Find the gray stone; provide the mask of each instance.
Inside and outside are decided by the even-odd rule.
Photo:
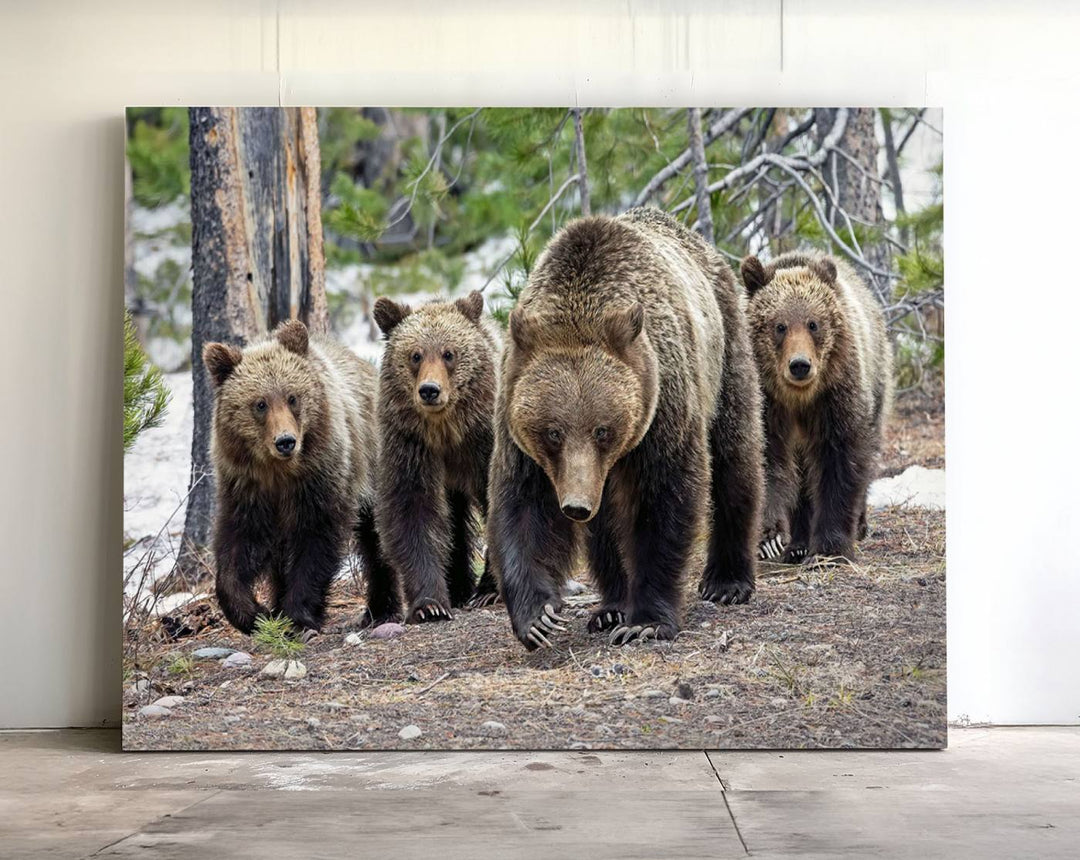
[[[140,678],[134,682],[130,688],[131,692],[136,695],[141,695],[150,691],[151,683],[149,679],[145,678]]]
[[[228,657],[234,653],[236,653],[236,649],[221,647],[205,647],[194,650],[191,656],[196,659],[207,659],[205,660],[215,659],[220,660]]]
[[[158,698],[151,705],[167,709],[171,709],[180,705],[185,701],[184,697],[175,695]]]
[[[671,696],[668,701],[670,705],[678,706],[690,704],[690,700],[682,698],[678,696]]]
[[[660,690],[650,689],[645,691],[641,694],[642,698],[651,699],[658,699],[667,698],[668,694]]]
[[[147,719],[158,719],[169,716],[173,712],[168,708],[154,704],[150,704],[141,708],[138,713],[140,717]]]
[[[252,662],[252,657],[248,652],[237,651],[221,661],[221,665],[227,668],[239,668],[249,666]]]
[[[358,633],[354,632],[347,635],[344,640],[344,645],[355,646],[360,645],[362,641],[361,637]]]
[[[510,733],[506,725],[497,721],[486,721],[480,727],[482,735],[489,737],[504,737]]]
[[[302,662],[294,660],[289,660],[284,673],[285,680],[298,680],[306,677],[307,671],[306,667]]]
[[[240,722],[242,718],[237,715],[226,715],[223,719],[226,724],[231,725],[235,724]]]
[[[388,622],[375,627],[371,632],[371,637],[375,639],[391,639],[402,635],[406,632],[406,628],[401,624],[393,622]]]
[[[403,740],[413,740],[421,737],[423,733],[418,726],[411,724],[401,728],[398,734],[399,738]]]
[[[587,750],[591,749],[590,745],[584,742],[575,742],[570,744],[569,749],[572,750]]]
[[[574,579],[569,579],[562,585],[562,591],[565,596],[575,596],[583,593],[588,589],[581,583]]]
[[[276,659],[269,662],[262,670],[259,676],[271,678],[279,678],[285,675],[287,664],[285,660]]]
[[[306,721],[309,728],[313,729],[317,729],[321,727],[321,721],[316,717],[309,717]]]

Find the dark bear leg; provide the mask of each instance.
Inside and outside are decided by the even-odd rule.
[[[765,470],[764,474],[765,486],[761,533],[758,550],[758,559],[777,561],[791,540],[792,516],[797,506],[800,487],[800,475],[798,465],[788,440],[789,429],[787,416],[778,408],[772,406],[767,410],[766,421]]]
[[[377,626],[388,621],[396,621],[402,618],[396,573],[383,557],[371,505],[362,505],[356,529],[357,549],[361,559],[367,584],[367,608],[360,626]]]
[[[451,528],[451,548],[447,573],[450,600],[452,607],[460,607],[465,605],[474,592],[475,586],[475,578],[472,567],[473,551],[476,527],[468,496],[460,492],[449,492],[448,497]]]
[[[628,579],[621,555],[621,548],[615,529],[615,506],[609,502],[601,505],[599,511],[588,526],[587,548],[591,576],[601,596],[601,606],[591,614],[587,627],[589,633],[596,633],[610,630],[624,623],[626,616],[628,589]]]
[[[630,575],[626,620],[611,631],[610,642],[619,645],[638,639],[674,639],[680,627],[682,585],[707,500],[705,452],[700,441],[690,441],[678,452],[664,456],[660,445],[647,439],[624,462],[624,471],[635,478],[611,494],[623,524],[627,554],[625,563]]]
[[[296,538],[293,547],[293,563],[286,575],[285,589],[279,600],[277,609],[292,621],[298,632],[302,634],[309,630],[320,631],[323,621],[328,590],[343,562],[345,541],[338,528],[326,522],[311,525],[299,530],[302,535]]]
[[[862,508],[859,517],[857,529],[857,540],[861,541],[865,539],[868,534],[867,505],[865,497],[864,498]]]
[[[813,505],[810,495],[809,488],[804,485],[800,490],[798,501],[792,518],[791,533],[791,539],[780,560],[783,564],[799,564],[806,557],[811,538],[811,529]]]
[[[241,521],[238,511],[223,510],[219,515],[214,541],[216,564],[215,587],[218,603],[229,623],[242,633],[249,634],[253,631],[257,616],[268,614],[268,610],[255,599],[254,587],[259,575],[268,564],[268,543],[261,538],[261,532],[254,532]],[[224,508],[225,504],[219,498],[218,505]]]
[[[485,551],[484,560],[484,570],[466,606],[472,609],[487,607],[497,603],[500,598],[497,581],[492,571],[489,558],[489,552]]]
[[[859,439],[845,439],[834,430],[838,427],[851,426],[848,422],[839,420],[834,416],[829,420],[823,421],[814,447],[807,458],[813,503],[809,556],[833,557],[849,561],[854,558],[854,537],[857,530],[860,511],[865,499],[869,459]]]
[[[558,615],[561,604],[560,586],[568,575],[574,548],[574,536],[571,522],[558,508],[554,492],[547,477],[537,465],[514,445],[504,430],[504,437],[494,455],[491,483],[491,514],[488,520],[488,542],[491,564],[499,581],[515,635],[528,650],[551,646],[552,634],[565,630],[559,623],[567,620]]]
[[[740,432],[738,421],[752,420],[727,406],[724,397],[710,433],[712,518],[707,561],[699,588],[702,599],[722,604],[737,604],[749,601],[754,591],[761,518],[763,471],[759,450],[752,440],[755,434]]]

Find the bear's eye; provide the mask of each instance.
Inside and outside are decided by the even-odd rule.
[[[288,405],[291,407],[295,407],[297,404],[297,397],[294,395],[289,395],[288,400]]]
[[[454,353],[448,350],[443,353],[443,360],[448,363],[453,361],[454,357]]]
[[[558,444],[561,440],[561,432],[555,428],[549,428],[546,433],[546,437],[548,441],[554,444]]]
[[[267,407],[267,402],[263,399],[261,399],[256,402],[255,407],[256,411],[261,413],[266,411]]]
[[[411,359],[414,364],[419,364],[422,359],[422,355],[419,351],[412,353]]]
[[[778,323],[776,326],[776,332],[782,335],[786,333],[787,329],[786,324],[782,323]]]
[[[818,329],[818,325],[815,320],[808,323],[808,329],[812,332],[816,332]]]
[[[594,431],[594,438],[599,443],[604,443],[610,438],[610,432],[609,428],[601,426],[596,428]]]

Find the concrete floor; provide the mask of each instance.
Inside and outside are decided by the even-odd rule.
[[[947,752],[458,753],[271,754],[121,753],[119,731],[0,732],[0,857],[50,857],[248,858],[372,856],[462,858],[643,857],[899,857],[903,858],[1074,857],[1080,855],[1080,728],[954,729]]]

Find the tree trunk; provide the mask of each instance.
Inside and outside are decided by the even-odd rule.
[[[701,108],[687,108],[687,117],[689,142],[696,196],[696,208],[698,217],[695,228],[711,246],[715,241],[710,198],[708,190],[708,169],[702,131]]]
[[[892,187],[892,193],[898,220],[905,213],[902,184],[898,161],[899,155],[893,136],[891,111],[883,110],[882,116],[885,144],[887,172],[888,179]],[[907,244],[907,231],[906,227],[901,227],[899,233],[901,242]]]
[[[586,216],[591,215],[591,204],[588,184],[586,154],[582,117],[583,113],[581,108],[574,108],[572,112],[574,121],[577,168],[578,168],[578,184],[581,206],[581,215]]]
[[[821,170],[837,202],[835,207],[830,201],[827,211],[834,227],[841,236],[849,237],[847,224],[836,207],[846,213],[854,225],[885,228],[880,205],[881,184],[877,164],[879,149],[875,132],[876,110],[872,108],[851,108],[846,126],[838,145],[852,160],[831,153]],[[887,271],[891,270],[891,256],[889,246],[883,235],[862,249],[864,258],[877,269]],[[835,122],[836,108],[815,109],[817,141],[820,145]],[[884,304],[891,298],[892,281],[862,269],[861,273]]]
[[[214,486],[209,454],[212,394],[201,359],[203,345],[216,340],[242,346],[288,318],[302,319],[315,333],[328,331],[320,199],[320,165],[315,109],[239,108],[192,108],[190,112],[191,208],[193,238],[192,353],[194,424],[191,473],[184,536],[175,570],[163,585],[168,590],[190,585],[210,572],[200,559],[210,537],[213,512]]]

